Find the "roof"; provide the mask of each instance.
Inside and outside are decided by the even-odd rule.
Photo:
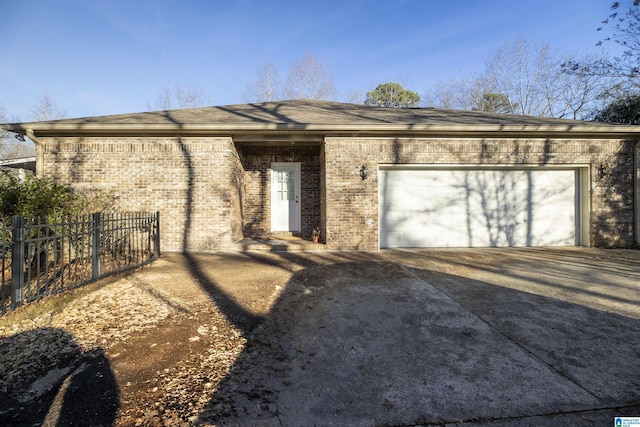
[[[244,104],[90,117],[50,121],[17,123],[0,125],[5,130],[24,134],[28,131],[37,136],[138,135],[230,135],[238,139],[264,138],[266,134],[274,138],[290,138],[293,134],[298,138],[305,135],[310,139],[333,135],[368,136],[517,136],[524,135],[532,137],[620,137],[638,139],[640,132],[640,126],[623,125],[529,116],[429,108],[387,108],[335,102],[304,100]]]
[[[6,167],[18,169],[25,169],[35,171],[36,161],[36,156],[31,156],[29,157],[18,158],[12,159],[8,159],[0,160],[0,167]]]

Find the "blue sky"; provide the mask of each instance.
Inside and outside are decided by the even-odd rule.
[[[0,101],[8,115],[27,120],[31,108],[46,91],[70,117],[76,117],[144,111],[164,86],[202,87],[211,97],[213,106],[245,102],[245,87],[256,77],[258,68],[267,60],[274,60],[283,79],[292,63],[306,53],[311,53],[329,69],[339,91],[338,100],[346,100],[350,91],[370,91],[381,83],[396,81],[421,94],[439,81],[463,78],[480,72],[492,51],[524,35],[540,43],[547,43],[556,52],[597,53],[601,50],[594,45],[604,36],[595,30],[609,13],[610,0],[353,0],[280,1],[258,0],[200,1],[140,0],[0,0]]]

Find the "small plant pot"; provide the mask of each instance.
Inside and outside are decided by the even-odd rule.
[[[318,243],[319,237],[320,236],[312,236],[312,242],[314,243]]]

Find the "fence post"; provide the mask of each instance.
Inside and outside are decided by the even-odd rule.
[[[24,241],[25,237],[24,222],[24,217],[16,214],[12,219],[12,264],[11,293],[11,304],[12,308],[17,308],[23,304],[24,294],[24,272],[25,260]]]
[[[99,279],[101,275],[100,252],[100,244],[101,216],[100,212],[96,212],[92,214],[93,224],[93,230],[92,253],[92,280],[95,281]]]
[[[154,245],[154,253],[153,258],[157,258],[161,255],[160,250],[160,212],[158,211],[157,210],[155,214],[156,218],[155,224]]]

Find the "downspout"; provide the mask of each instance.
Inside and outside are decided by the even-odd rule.
[[[44,147],[42,141],[37,138],[31,128],[26,130],[26,136],[32,141],[36,144],[36,177],[40,178],[44,177]]]

